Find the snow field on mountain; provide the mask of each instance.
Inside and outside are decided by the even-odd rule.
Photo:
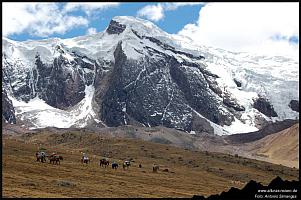
[[[216,48],[196,45],[188,38],[183,37],[166,33],[150,22],[132,17],[120,16],[112,19],[122,24],[126,24],[126,28],[122,34],[108,34],[106,31],[96,34],[67,39],[54,38],[45,40],[18,42],[3,38],[3,50],[9,63],[13,65],[16,76],[22,76],[23,72],[31,70],[35,65],[35,57],[38,53],[42,61],[46,63],[50,63],[57,57],[61,55],[70,63],[74,58],[73,51],[80,54],[86,55],[90,58],[96,60],[97,64],[101,60],[114,62],[114,52],[118,42],[122,41],[122,49],[128,58],[135,60],[143,59],[146,52],[145,47],[149,47],[168,55],[174,57],[180,62],[187,60],[192,60],[205,66],[207,70],[219,76],[216,80],[217,84],[223,91],[222,95],[229,94],[237,100],[238,104],[244,106],[245,110],[242,113],[241,120],[236,119],[230,126],[220,126],[215,124],[208,120],[215,130],[215,133],[221,135],[254,131],[258,130],[255,126],[255,118],[259,116],[268,120],[281,120],[289,118],[292,119],[298,118],[299,113],[291,110],[288,105],[290,101],[294,99],[299,100],[299,62],[292,59],[281,57],[276,57],[257,55],[245,53],[236,53]],[[85,98],[80,102],[68,110],[62,110],[49,106],[42,100],[36,97],[27,103],[19,101],[12,97],[14,107],[16,108],[16,114],[28,119],[35,123],[35,128],[40,128],[50,126],[55,126],[61,128],[68,128],[72,126],[83,127],[87,125],[89,121],[93,120],[98,121],[92,105],[92,101],[95,89],[94,87],[86,85],[85,92]],[[276,118],[268,118],[253,108],[254,99],[259,96],[264,96],[270,101],[278,115]],[[165,50],[159,45],[146,38],[139,39],[131,30],[136,30],[141,37],[147,36],[155,38],[163,43],[173,47],[179,51],[184,51],[195,56],[203,55],[206,60],[197,60],[190,58],[183,54],[175,53],[170,50]],[[196,74],[201,73],[195,68],[183,65],[181,67]],[[155,54],[150,58],[155,59],[161,59],[159,54]],[[238,88],[233,79],[235,79],[243,85]],[[92,70],[84,68],[83,71],[88,74]],[[13,86],[18,88],[19,83],[14,81]],[[83,58],[84,62],[92,64],[88,59]],[[59,46],[65,53],[61,53],[57,48]],[[137,78],[138,80],[141,73],[147,69],[143,69]],[[160,112],[158,111],[150,116],[154,116]],[[172,115],[173,113],[166,112],[166,114]],[[162,86],[158,83],[158,89]],[[198,116],[200,114],[193,110]]]
[[[95,89],[92,85],[86,86],[85,91],[85,98],[75,106],[69,110],[63,110],[55,108],[50,106],[43,100],[37,97],[31,100],[27,103],[22,101],[19,101],[12,97],[10,97],[15,108],[16,112],[16,116],[21,116],[21,119],[27,119],[36,126],[34,128],[56,127],[61,128],[69,128],[72,126],[79,127],[85,127],[89,121],[97,118],[95,113],[92,107],[92,101]]]

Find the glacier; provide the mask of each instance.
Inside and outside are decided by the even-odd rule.
[[[194,44],[189,38],[166,33],[151,22],[137,18],[124,16],[119,16],[111,19],[127,27],[119,34],[109,34],[106,30],[99,33],[67,39],[53,38],[35,41],[31,40],[19,42],[2,37],[3,56],[2,63],[5,68],[10,70],[16,77],[10,85],[6,85],[8,96],[11,100],[16,111],[16,116],[22,120],[26,120],[32,123],[31,128],[42,128],[52,126],[61,128],[78,127],[83,127],[95,122],[107,126],[97,115],[93,105],[95,90],[94,86],[86,84],[84,89],[85,97],[75,105],[65,110],[56,108],[49,105],[43,100],[36,96],[27,102],[15,98],[12,89],[23,86],[18,77],[24,76],[25,72],[33,71],[37,53],[45,64],[51,64],[55,59],[62,55],[68,64],[74,62],[75,57],[74,52],[79,55],[88,55],[83,61],[95,66],[92,60],[99,64],[100,62],[109,63],[115,63],[114,52],[120,41],[123,50],[128,59],[138,61],[143,59],[147,53],[144,47],[150,48],[176,58],[179,62],[189,60],[201,64],[210,72],[217,75],[216,81],[219,88],[222,88],[223,94],[229,94],[237,100],[238,104],[243,105],[245,109],[242,113],[240,120],[236,118],[230,125],[219,125],[207,120],[212,125],[215,134],[222,135],[254,131],[258,130],[254,121],[256,117],[260,116],[268,121],[272,121],[288,119],[295,119],[299,117],[299,113],[291,109],[288,105],[292,99],[299,100],[299,62],[291,58],[276,56],[257,55],[245,52],[233,52],[221,49]],[[253,107],[254,98],[260,96],[267,98],[278,115],[277,117],[267,117]],[[173,114],[166,111],[168,104],[164,112],[155,111],[151,116],[155,116],[159,113],[164,116]],[[183,65],[190,73],[198,73],[194,68]],[[94,79],[96,71],[85,68],[83,73],[93,73]],[[185,52],[196,57],[203,57],[206,59],[196,59],[180,52]],[[165,49],[166,44],[172,47],[177,51]],[[104,65],[104,72],[109,71],[111,67]],[[159,59],[159,54],[154,54],[151,59]],[[197,116],[205,117],[190,107]],[[138,82],[140,75],[147,69],[143,69],[136,78]],[[239,88],[234,79],[242,83]],[[127,124],[125,114],[123,123]],[[123,107],[124,114],[128,109]],[[156,38],[155,42],[149,38]],[[71,73],[75,70],[70,67]],[[136,83],[130,82],[128,86]],[[33,86],[33,96],[35,91]],[[222,101],[222,97],[217,97]],[[180,120],[175,117],[174,120]]]

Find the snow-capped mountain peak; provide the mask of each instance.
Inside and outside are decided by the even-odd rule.
[[[166,35],[166,32],[163,31],[157,26],[153,23],[149,21],[138,18],[137,18],[130,16],[117,16],[113,18],[112,18],[111,22],[108,28],[112,25],[113,26],[115,25],[111,23],[116,22],[121,25],[123,25],[125,29],[139,31],[139,33],[144,35],[144,36],[148,35],[147,36],[153,35],[154,36]]]
[[[107,28],[102,32],[95,34],[66,39],[53,38],[44,40],[19,42],[3,38],[2,62],[3,66],[3,86],[16,109],[17,119],[30,122],[32,127],[43,127],[47,126],[68,127],[72,126],[79,127],[96,125],[107,126],[117,126],[127,124],[131,124],[143,126],[156,126],[161,125],[199,134],[203,132],[222,134],[229,134],[256,130],[268,121],[299,117],[297,110],[291,106],[291,101],[299,102],[298,83],[299,75],[298,62],[281,57],[256,56],[245,53],[235,53],[210,47],[194,45],[185,38],[168,34],[152,23],[138,18],[123,16],[113,17]],[[47,113],[66,123],[54,123],[50,125],[37,116],[47,115]],[[48,106],[36,109],[31,106],[34,101]]]

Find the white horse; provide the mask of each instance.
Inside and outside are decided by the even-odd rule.
[[[81,159],[81,163],[86,163],[87,165],[90,161],[90,160],[87,156],[83,156]]]
[[[130,161],[124,161],[123,165],[123,169],[127,168],[128,169],[131,164],[130,165]]]

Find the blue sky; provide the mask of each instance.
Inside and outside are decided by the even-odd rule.
[[[122,3],[118,5],[118,6],[101,10],[95,10],[91,16],[87,16],[84,10],[79,9],[70,12],[69,15],[79,16],[83,16],[87,17],[89,21],[89,25],[78,26],[73,28],[63,33],[55,33],[43,36],[43,37],[30,33],[25,30],[20,33],[14,33],[7,36],[9,38],[15,40],[21,41],[31,39],[42,39],[51,37],[68,38],[74,37],[86,34],[89,28],[94,28],[98,32],[103,31],[108,25],[111,19],[115,16],[133,16],[148,19],[147,17],[143,16],[138,16],[137,12],[143,8],[147,6],[155,6],[159,4],[155,3]],[[195,23],[198,19],[200,9],[204,5],[196,4],[192,5],[180,6],[174,10],[168,10],[164,12],[164,17],[157,21],[153,21],[155,24],[165,31],[169,33],[176,33],[182,29],[186,24],[191,23]],[[57,4],[62,10],[66,3],[57,3]]]
[[[32,39],[42,39],[54,37],[65,38],[69,38],[103,31],[108,25],[111,19],[115,16],[132,16],[150,20],[166,32],[182,36],[182,39],[189,38],[196,44],[210,46],[232,51],[243,52],[250,52],[258,54],[271,55],[281,55],[299,58],[299,3],[201,3],[197,2],[157,3],[127,3],[109,2],[77,3],[73,2],[61,3],[11,3],[7,2],[2,4],[2,35],[11,39],[21,41]]]

